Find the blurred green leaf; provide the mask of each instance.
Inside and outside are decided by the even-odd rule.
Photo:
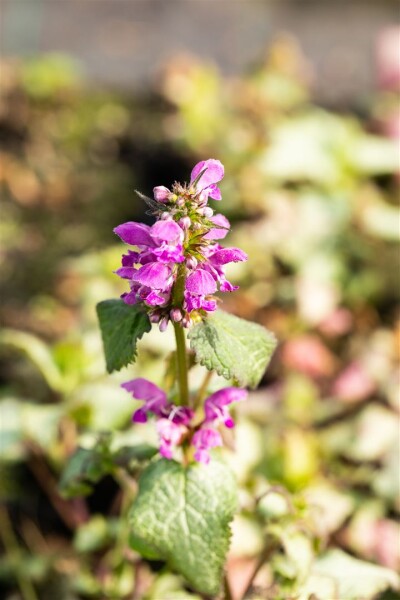
[[[34,335],[11,329],[4,329],[0,334],[0,345],[14,349],[25,354],[35,365],[39,370],[52,390],[62,392],[64,388],[64,384],[62,375],[51,352],[48,348],[47,345]]]
[[[136,354],[136,345],[138,340],[142,337],[144,333],[149,332],[151,328],[151,324],[147,315],[139,306],[133,306],[125,304],[122,300],[107,300],[97,304],[97,312],[101,329],[107,368],[108,372],[120,369],[135,360]]]
[[[93,485],[105,476],[113,471],[114,466],[109,448],[107,439],[105,438],[100,440],[92,449],[78,448],[69,460],[62,474],[59,486],[60,491],[63,496],[69,498],[87,495],[91,493]]]
[[[335,597],[350,600],[360,600],[360,598],[367,600],[374,598],[378,593],[390,588],[398,589],[399,585],[399,577],[394,571],[364,561],[358,560],[340,550],[335,549],[328,552],[316,561],[312,569],[313,578],[315,576],[326,578],[330,578],[334,584],[335,593]],[[332,595],[324,595],[326,592],[315,587],[311,590],[309,587],[308,591],[313,593],[322,600],[332,600]],[[329,589],[329,594],[331,592],[328,586],[324,582],[324,590]],[[314,585],[318,586],[318,579],[314,579]]]
[[[255,388],[260,381],[268,365],[277,344],[276,340],[273,334],[258,324],[250,322],[223,311],[219,310],[192,328],[188,335],[191,348],[195,353],[197,361],[209,370],[213,370],[227,379],[236,379],[240,385]]]
[[[229,525],[236,507],[236,487],[234,479],[229,469],[219,462],[212,462],[208,465],[195,464],[186,468],[174,461],[161,459],[148,467],[143,473],[139,482],[139,492],[131,509],[129,518],[132,531],[131,541],[134,548],[140,550],[143,543],[169,563],[171,567],[181,573],[195,589],[202,593],[212,595],[217,594],[220,590],[223,566],[229,545],[230,532]]]

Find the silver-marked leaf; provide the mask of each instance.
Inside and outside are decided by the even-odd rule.
[[[229,468],[219,462],[212,461],[207,465],[195,464],[185,468],[177,462],[162,459],[151,464],[143,473],[139,482],[139,492],[130,511],[131,545],[139,552],[145,550],[145,554],[157,556],[168,562],[173,569],[182,574],[195,590],[208,595],[216,595],[220,589],[225,557],[228,550],[231,532],[229,526],[236,508],[237,501],[235,480]]]
[[[316,596],[322,600],[331,600],[332,596],[329,592],[329,587],[324,579],[332,582],[335,590],[337,598],[349,600],[370,599],[375,598],[377,594],[390,588],[399,590],[399,578],[396,572],[390,569],[356,559],[340,550],[332,549],[317,560],[312,568],[310,578],[304,586],[307,593],[300,598],[309,598],[311,594]],[[328,593],[323,592],[326,588]]]
[[[142,337],[144,333],[149,332],[151,328],[151,324],[147,315],[138,305],[127,305],[121,300],[113,299],[100,302],[97,306],[97,312],[102,335],[107,371],[111,373],[112,371],[120,369],[135,360],[137,341]]]
[[[195,353],[197,361],[209,370],[214,370],[220,375],[228,379],[236,379],[241,386],[257,387],[268,365],[277,344],[275,336],[265,328],[255,323],[245,320],[223,311],[217,311],[202,322],[192,328],[188,336],[191,348]]]

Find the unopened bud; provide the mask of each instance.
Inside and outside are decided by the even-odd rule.
[[[184,328],[189,328],[193,321],[190,317],[191,316],[185,316],[182,320],[182,324]]]
[[[201,208],[199,208],[197,212],[201,215],[207,218],[208,218],[212,217],[214,213],[213,209],[207,206]]]
[[[164,332],[167,328],[169,320],[168,317],[163,317],[159,323],[159,330],[162,332]]]
[[[160,321],[161,315],[158,313],[157,312],[153,312],[153,313],[149,315],[149,319],[151,323],[158,323]]]
[[[190,269],[194,269],[196,268],[198,263],[197,259],[193,256],[189,256],[186,260],[186,266]]]
[[[179,220],[179,224],[183,230],[186,230],[190,228],[191,222],[190,218],[187,216],[185,217],[184,217]]]
[[[175,322],[178,322],[182,320],[182,313],[180,309],[178,308],[173,308],[172,310],[171,308],[170,315],[171,319]]]
[[[170,190],[164,186],[158,186],[153,188],[153,191],[154,199],[159,202],[164,203],[168,202],[171,194]]]

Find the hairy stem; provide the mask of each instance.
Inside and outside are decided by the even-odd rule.
[[[177,377],[180,395],[179,402],[180,405],[189,405],[188,369],[186,347],[185,336],[183,327],[178,323],[173,323],[174,327],[177,350],[176,353],[176,357]],[[179,264],[177,276],[172,293],[172,302],[173,306],[182,309],[184,296],[186,273],[186,267],[184,263]]]
[[[177,350],[176,355],[177,377],[180,395],[178,404],[183,405],[189,405],[188,369],[187,362],[186,346],[184,328],[177,323],[174,323],[174,327]]]

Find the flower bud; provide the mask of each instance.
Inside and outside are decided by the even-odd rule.
[[[185,316],[184,318],[183,316],[182,323],[183,327],[186,328],[190,327],[190,326],[193,322],[193,320],[189,317],[191,316]]]
[[[208,218],[212,217],[214,213],[213,209],[207,206],[200,208],[197,210],[198,214],[199,214],[207,218]]]
[[[160,332],[164,332],[167,328],[169,320],[168,317],[163,317],[159,323],[159,328]]]
[[[194,269],[196,268],[198,263],[197,259],[193,256],[189,256],[186,260],[186,266],[190,269]]]
[[[158,313],[157,312],[153,312],[153,313],[149,315],[149,319],[151,323],[158,323],[160,321],[161,315]]]
[[[154,199],[159,202],[164,203],[168,202],[171,193],[169,189],[164,186],[157,186],[153,188],[153,191]]]
[[[182,313],[180,309],[175,307],[176,308],[171,309],[170,314],[171,319],[175,322],[178,322],[182,320]]]
[[[178,222],[182,229],[185,230],[189,229],[191,222],[190,218],[187,216],[182,218]]]

